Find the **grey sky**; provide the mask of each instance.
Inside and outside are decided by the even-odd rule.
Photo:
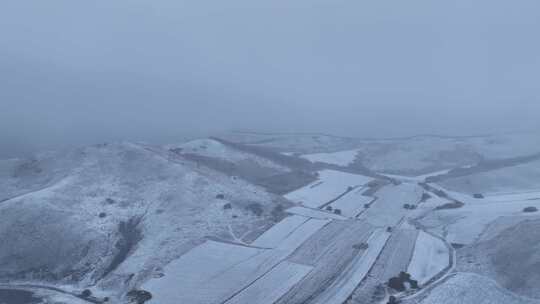
[[[114,140],[175,141],[186,136],[197,136],[229,129],[247,129],[269,131],[316,131],[359,136],[397,136],[420,133],[460,134],[506,132],[540,128],[540,2],[536,0],[503,1],[499,0],[408,1],[282,0],[261,1],[245,0],[115,0],[78,1],[72,0],[3,0],[0,4],[0,158],[28,151]]]

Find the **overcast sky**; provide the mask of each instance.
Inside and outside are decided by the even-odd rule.
[[[367,1],[357,0],[108,0],[1,0],[0,5],[0,157],[9,157],[30,151],[116,140],[167,142],[233,129],[290,132],[321,131],[352,136],[398,136],[422,133],[457,134],[497,133],[540,129],[540,0]]]

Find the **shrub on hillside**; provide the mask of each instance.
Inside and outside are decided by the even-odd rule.
[[[260,216],[263,214],[264,210],[261,204],[257,203],[251,203],[245,208],[250,211],[256,216]]]
[[[454,201],[436,207],[435,209],[437,210],[448,209],[453,209],[460,208],[464,206],[464,203],[463,203],[459,201]]]
[[[134,290],[129,291],[126,296],[130,303],[137,304],[143,304],[151,299],[152,299],[152,295],[150,292],[143,290],[138,290],[134,289]]]
[[[538,210],[537,208],[533,206],[530,206],[525,208],[524,207],[523,212],[529,213],[533,212],[537,212]]]

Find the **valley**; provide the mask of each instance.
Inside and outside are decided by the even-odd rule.
[[[519,158],[539,152],[539,147],[525,145],[526,139],[458,138],[421,137],[409,139],[365,140],[325,136],[229,134],[220,139],[213,138],[163,146],[129,143],[101,145],[39,156],[35,159],[0,162],[5,171],[0,176],[1,202],[0,290],[7,304],[53,302],[57,303],[250,304],[472,303],[479,296],[488,298],[497,294],[508,303],[539,303],[539,289],[527,283],[536,280],[535,268],[540,257],[533,249],[522,249],[525,244],[540,240],[537,233],[526,233],[540,221],[536,208],[540,208],[540,181],[535,158]],[[528,276],[528,280],[520,283],[518,274],[503,267],[509,262]],[[403,147],[403,154],[386,153],[387,146]],[[477,162],[495,164],[480,171],[464,169],[477,167]],[[509,142],[522,148],[511,151],[502,147]],[[500,160],[490,158],[502,151],[506,154]],[[466,287],[470,284],[479,287],[473,290]]]

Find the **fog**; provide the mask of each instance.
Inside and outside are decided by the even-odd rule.
[[[412,1],[279,0],[249,1],[118,0],[74,1],[3,0],[0,5],[0,157],[11,157],[40,150],[118,140],[143,141],[154,143],[174,142],[230,130],[249,130],[271,132],[321,132],[362,137],[391,137],[418,134],[479,134],[538,130],[540,126],[540,41],[537,37],[540,29],[540,4],[537,0],[505,1],[498,0]]]

